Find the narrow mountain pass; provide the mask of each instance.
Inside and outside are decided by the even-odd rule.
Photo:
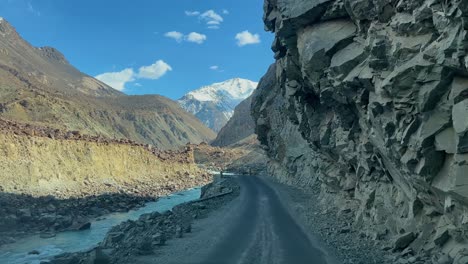
[[[251,176],[238,176],[238,181],[241,187],[241,193],[239,197],[207,219],[203,219],[194,225],[194,232],[189,236],[172,242],[155,256],[145,256],[137,258],[134,263],[138,263],[219,264],[246,264],[253,263],[260,264],[264,263],[273,264],[291,263],[298,264],[320,264],[327,263],[325,253],[315,246],[284,207],[275,191],[259,177]]]

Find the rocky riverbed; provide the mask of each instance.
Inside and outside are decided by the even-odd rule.
[[[133,196],[125,194],[108,194],[99,196],[76,199],[59,200],[51,196],[37,198],[26,195],[0,194],[0,245],[14,242],[16,238],[27,236],[38,233],[45,237],[49,237],[53,236],[58,232],[85,229],[89,228],[90,219],[97,218],[113,212],[123,212],[143,206],[147,202],[157,199],[149,196]]]
[[[224,205],[229,201],[235,198],[239,193],[239,187],[234,180],[228,178],[218,179],[218,180],[211,184],[205,186],[202,190],[201,198],[192,202],[176,206],[173,210],[162,213],[155,212],[141,216],[139,220],[135,221],[127,221],[111,229],[103,242],[96,248],[87,252],[64,254],[50,261],[43,263],[58,264],[102,263],[129,263],[129,259],[138,256],[156,254],[160,248],[165,245],[167,241],[171,239],[182,238],[187,233],[192,232],[192,224],[194,220],[206,217],[212,212]]]
[[[38,197],[27,195],[4,193],[0,193],[0,245],[14,242],[16,238],[39,233],[45,237],[53,236],[58,232],[83,229],[89,228],[89,220],[101,217],[114,212],[124,212],[141,207],[147,202],[154,201],[159,197],[190,188],[203,185],[209,182],[212,176],[207,175],[203,175],[191,181],[182,181],[162,186],[156,184],[144,183],[137,187],[113,191],[113,186],[108,186],[109,190],[109,194],[97,195],[93,195],[79,198],[59,199],[52,196]]]

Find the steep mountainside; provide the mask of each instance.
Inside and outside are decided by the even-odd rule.
[[[328,207],[334,206],[354,216],[353,226],[373,239],[391,242],[395,251],[405,250],[414,254],[429,254],[438,263],[466,263],[468,237],[467,216],[468,186],[468,55],[468,1],[406,0],[395,1],[389,0],[266,0],[264,21],[267,29],[276,33],[273,48],[277,61],[269,70],[253,97],[252,110],[259,139],[268,150],[270,173],[282,181],[302,187],[321,186],[321,202]],[[441,250],[449,255],[442,258],[438,254]]]
[[[251,115],[251,98],[253,97],[249,97],[243,101],[235,108],[233,116],[229,120],[225,126],[221,129],[216,138],[210,145],[222,147],[230,145],[240,141],[254,134],[254,130],[255,124]]]
[[[190,143],[196,143],[213,140],[215,134],[192,115],[185,112],[175,102],[160,96],[127,96],[113,89],[101,82],[80,72],[68,63],[62,54],[52,48],[34,48],[20,37],[11,25],[4,20],[0,22],[0,116],[14,120],[42,124],[66,130],[78,130],[91,135],[100,135],[111,138],[126,138],[154,145],[161,148],[172,148]]]
[[[118,96],[123,94],[115,90],[103,83],[79,71],[67,62],[65,56],[57,50],[51,47],[47,47],[35,48],[21,38],[14,28],[5,20],[1,18],[0,25],[0,69],[13,75],[15,75],[19,78],[24,78],[24,82],[30,81],[39,83],[45,86],[50,90],[65,92],[78,91],[89,95],[104,96]],[[25,75],[20,77],[21,74]]]
[[[179,104],[186,110],[194,115],[210,128],[217,132],[223,127],[232,116],[234,112],[234,108],[242,101],[251,95],[259,83],[244,79],[236,78],[227,81],[206,86],[188,93],[179,100]]]

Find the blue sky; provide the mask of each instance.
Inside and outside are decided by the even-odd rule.
[[[236,77],[258,81],[273,61],[273,55],[270,49],[273,38],[272,34],[264,31],[262,20],[263,10],[263,0],[121,0],[106,1],[88,0],[71,1],[55,0],[0,0],[0,15],[8,20],[26,40],[35,46],[52,46],[60,50],[75,67],[90,75],[96,76],[129,94],[161,94],[176,100],[185,93],[198,87]]]

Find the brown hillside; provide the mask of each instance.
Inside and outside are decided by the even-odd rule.
[[[68,63],[64,56],[53,47],[35,48],[21,38],[11,25],[3,20],[0,24],[0,117],[18,121],[44,125],[65,130],[76,130],[82,133],[110,138],[125,138],[163,148],[171,148],[181,146],[187,143],[196,143],[213,140],[215,133],[206,127],[192,115],[185,112],[174,102],[161,96],[150,95],[146,96],[127,96],[115,90],[103,83],[81,72]]]

